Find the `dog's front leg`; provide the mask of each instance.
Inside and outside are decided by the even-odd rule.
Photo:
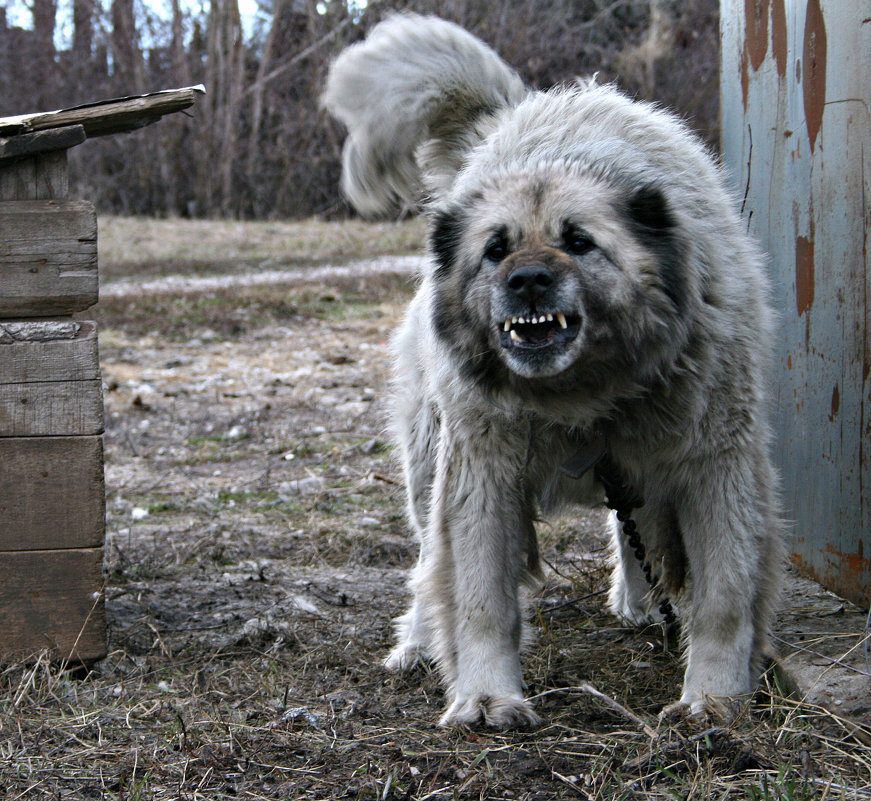
[[[522,626],[519,590],[532,523],[532,512],[525,474],[527,442],[521,431],[508,430],[485,419],[464,425],[443,426],[440,442],[431,519],[431,536],[436,547],[433,560],[434,588],[437,593],[437,647],[440,667],[448,683],[449,707],[440,720],[442,725],[474,724],[482,720],[489,726],[503,728],[535,724],[539,719],[524,697],[519,654]]]
[[[781,547],[779,522],[770,500],[771,470],[763,456],[754,465],[748,456],[722,460],[717,465],[700,465],[693,473],[695,480],[677,511],[689,565],[689,593],[681,603],[682,623],[687,649],[683,692],[680,701],[665,710],[665,714],[684,713],[696,714],[718,706],[717,697],[740,698],[753,690],[768,643],[768,634],[779,581]]]

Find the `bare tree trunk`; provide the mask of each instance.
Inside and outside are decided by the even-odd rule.
[[[79,100],[87,101],[86,92],[93,91],[95,65],[93,52],[94,34],[94,0],[73,0],[73,31],[71,52],[65,81],[69,101]]]
[[[180,87],[192,84],[190,67],[185,48],[183,29],[184,18],[179,0],[172,0],[172,25],[171,58],[173,77]]]
[[[73,0],[73,32],[72,51],[76,64],[83,64],[91,61],[94,27],[94,0]]]
[[[233,174],[236,146],[239,134],[240,112],[244,75],[244,52],[238,0],[212,0],[207,38],[207,89],[209,98],[210,136],[214,137],[210,150],[214,159],[202,165],[211,188],[208,208],[218,210],[222,216],[229,216],[233,210]]]
[[[37,108],[49,108],[53,105],[56,79],[54,35],[57,4],[56,0],[34,0],[31,7],[34,25],[34,44],[36,52],[32,55],[32,64],[35,71],[33,85],[36,90],[36,95],[33,99]]]
[[[115,68],[114,72],[118,91],[134,93],[144,92],[144,64],[139,46],[135,22],[133,0],[112,0],[112,55]]]
[[[275,0],[271,25],[264,46],[253,89],[251,128],[248,143],[248,151],[246,163],[246,172],[250,180],[255,177],[257,157],[259,152],[259,137],[262,120],[264,96],[266,88],[266,83],[264,79],[271,67],[284,4],[284,0]]]

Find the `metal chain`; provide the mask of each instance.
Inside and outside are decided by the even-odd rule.
[[[659,612],[663,615],[667,628],[672,628],[676,622],[676,617],[669,599],[663,596],[658,582],[654,580],[650,563],[647,559],[646,549],[639,535],[636,524],[631,515],[632,509],[644,506],[643,498],[631,489],[622,479],[616,467],[606,454],[596,463],[594,475],[604,488],[606,496],[606,506],[616,512],[616,516],[622,527],[622,531],[640,564],[646,580],[651,589],[660,597]]]

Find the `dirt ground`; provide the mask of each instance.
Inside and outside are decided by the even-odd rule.
[[[657,627],[642,631],[619,627],[604,611],[605,570],[599,511],[540,525],[542,549],[553,576],[533,605],[534,643],[525,658],[525,675],[544,723],[535,731],[442,730],[435,725],[444,700],[436,675],[424,664],[407,677],[390,675],[380,667],[392,640],[391,621],[407,603],[404,577],[416,554],[404,520],[401,480],[385,429],[389,337],[414,286],[413,259],[382,257],[378,269],[335,270],[303,264],[276,246],[267,258],[152,258],[134,266],[108,261],[103,297],[97,309],[106,407],[107,536],[105,565],[110,655],[87,672],[63,673],[43,659],[5,669],[0,686],[0,786],[7,799],[408,799],[871,798],[871,737],[851,721],[787,695],[773,675],[735,722],[658,724],[657,713],[678,691],[682,671],[676,647]],[[136,283],[178,273],[170,283]],[[224,280],[190,281],[191,274]]]

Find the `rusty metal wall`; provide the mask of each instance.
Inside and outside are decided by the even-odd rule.
[[[869,323],[871,287],[867,238],[871,224],[871,0],[721,0],[722,68],[722,155],[750,229],[769,252],[775,303],[780,315],[772,409],[776,435],[775,457],[781,471],[785,514],[791,522],[794,564],[826,586],[864,606],[871,600],[871,348]]]

